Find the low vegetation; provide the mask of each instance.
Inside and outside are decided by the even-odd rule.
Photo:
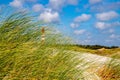
[[[0,22],[1,23],[0,28],[0,79],[5,80],[77,80],[82,78],[83,80],[82,72],[83,70],[76,67],[83,61],[79,59],[78,60],[75,54],[70,54],[67,52],[65,52],[64,47],[59,46],[59,45],[57,44],[62,42],[60,39],[60,35],[55,35],[53,34],[46,28],[48,31],[46,31],[46,34],[49,33],[46,37],[46,42],[42,44],[41,41],[41,33],[40,31],[41,27],[40,22],[37,22],[33,21],[33,18],[27,14],[28,13],[21,11],[23,12],[17,12],[13,14],[12,14],[1,21]]]
[[[116,46],[117,47],[113,46],[112,45],[111,47],[96,45],[100,47],[95,47],[95,45],[78,45],[80,46],[74,45],[67,45],[65,46],[69,46],[65,48],[67,49],[80,52],[85,52],[99,55],[104,56],[106,56],[114,58],[120,59],[120,48]],[[87,47],[88,46],[90,47]]]
[[[40,30],[41,30],[42,26],[41,22],[36,22],[36,20],[27,13],[25,11],[21,11],[19,12],[13,13],[0,20],[0,80],[83,80],[85,79],[83,75],[83,73],[85,73],[86,68],[82,68],[87,65],[89,64],[84,61],[84,60],[79,58],[77,54],[70,53],[70,51],[86,52],[95,53],[96,50],[87,49],[81,48],[77,46],[67,45],[65,44],[70,43],[60,34],[54,34],[52,30],[48,27],[44,27],[46,31],[45,34],[45,41],[43,44],[41,41],[41,34],[42,34]],[[105,73],[107,72],[103,70],[101,71],[100,69],[100,73]],[[97,74],[102,77],[105,75]],[[108,77],[110,78],[105,80],[110,80],[111,76]],[[118,71],[120,68],[118,67],[116,71]],[[119,72],[115,72],[115,74],[119,74]],[[107,66],[103,67],[106,71],[106,67]],[[82,65],[82,67],[79,66]],[[113,66],[112,69],[114,69]]]
[[[111,61],[107,63],[107,64],[103,66],[98,70],[98,74],[101,78],[103,80],[120,80],[120,63],[116,62],[115,60],[111,60]]]

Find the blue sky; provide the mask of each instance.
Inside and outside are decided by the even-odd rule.
[[[57,26],[58,30],[66,35],[71,37],[75,42],[75,43],[82,44],[97,44],[111,46],[120,46],[120,0],[0,0],[0,10],[6,7],[6,6],[9,7],[19,10],[20,9],[25,9],[34,13],[32,14],[36,14],[37,19],[40,21],[42,21],[47,24],[52,23],[57,23],[61,24]]]

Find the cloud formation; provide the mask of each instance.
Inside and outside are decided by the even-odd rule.
[[[54,12],[50,9],[46,9],[44,12],[39,15],[38,19],[46,23],[53,23],[56,22],[54,23],[59,22],[59,13],[58,12]]]
[[[101,30],[112,27],[115,27],[120,26],[120,22],[114,22],[110,23],[102,22],[97,22],[95,25],[95,27]]]
[[[101,2],[103,0],[89,0],[90,3],[93,4]]]
[[[48,2],[49,7],[50,7],[54,10],[60,11],[64,6],[69,5],[77,5],[79,2],[79,0],[49,0],[49,4]]]
[[[88,21],[91,17],[91,15],[87,14],[81,14],[81,15],[76,17],[70,25],[73,29],[74,28],[79,27],[80,23],[83,22],[84,22]]]
[[[103,22],[97,22],[95,25],[95,27],[102,30],[109,27],[110,25],[110,24]]]
[[[23,8],[23,7],[26,1],[27,2],[33,2],[31,3],[36,2],[38,1],[36,0],[14,0],[8,4],[11,6],[17,8]]]
[[[79,0],[66,0],[67,2],[67,4],[73,5],[77,5],[79,2]]]
[[[84,29],[80,29],[82,30],[76,30],[75,29],[74,34],[79,35],[80,35],[86,32],[86,30]]]
[[[79,27],[79,24],[77,23],[72,23],[69,25],[73,28],[75,28]]]
[[[22,1],[18,0],[14,0],[8,4],[10,5],[10,6],[18,8],[22,8],[23,6],[23,1],[21,0]]]
[[[119,10],[120,8],[120,1],[114,2],[110,3],[112,2],[105,2],[104,0],[104,4],[100,3],[102,4],[92,5],[87,6],[90,7],[91,11],[94,12],[104,12],[112,10]],[[97,6],[97,7],[96,8],[96,6]]]
[[[32,10],[36,12],[43,11],[44,10],[44,6],[41,4],[36,4],[34,5],[33,5],[32,9],[34,9]]]
[[[110,38],[115,39],[119,39],[120,37],[119,35],[112,34],[111,33]]]
[[[115,18],[119,16],[119,14],[114,11],[108,11],[110,12],[105,12],[96,14],[96,18],[99,20],[103,21],[107,21]]]
[[[65,0],[49,0],[49,5],[52,9],[56,10],[60,10],[64,5],[65,4]]]
[[[77,16],[74,20],[74,22],[83,22],[88,21],[91,17],[91,15],[87,14],[83,14],[79,16]]]
[[[107,32],[112,33],[114,32],[114,29],[108,29],[110,30]]]

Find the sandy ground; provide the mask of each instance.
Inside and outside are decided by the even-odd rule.
[[[85,61],[83,62],[89,63],[85,66],[82,66],[82,64],[79,65],[79,67],[83,67],[88,69],[88,70],[84,72],[85,80],[101,80],[101,78],[96,74],[98,69],[105,65],[106,64],[110,61],[113,60],[112,58],[103,56],[95,55],[97,54],[83,53],[71,51],[73,53],[78,54],[79,59],[83,59]],[[116,62],[120,63],[120,60],[118,59],[114,59]]]

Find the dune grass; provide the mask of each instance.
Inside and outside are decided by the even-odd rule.
[[[106,49],[100,52],[101,51],[97,51],[99,50],[97,49],[92,50],[94,49],[88,49],[76,46],[72,45],[68,45],[68,47],[66,47],[66,49],[75,51],[80,52],[85,52],[99,55],[104,56],[105,56],[113,58],[120,59],[120,48],[108,49]]]
[[[85,79],[83,75],[84,72],[85,74],[85,70],[86,68],[83,69],[84,66],[89,65],[82,59],[79,58],[77,54],[69,53],[71,52],[66,50],[85,52],[94,52],[94,51],[83,49],[78,49],[78,47],[65,46],[66,44],[70,42],[70,41],[65,39],[61,34],[57,34],[53,32],[54,29],[48,28],[50,27],[45,27],[46,32],[45,33],[45,41],[43,45],[41,42],[41,34],[42,34],[40,30],[41,30],[42,26],[41,22],[36,22],[36,20],[34,20],[34,18],[24,11],[19,11],[21,12],[17,12],[10,14],[5,18],[0,20],[0,80],[83,80]],[[115,66],[111,68],[114,69],[115,67],[116,70],[115,75],[116,73],[119,77],[119,67],[115,65]],[[101,73],[105,73],[110,71],[106,71],[102,70]],[[101,77],[105,75],[97,74]],[[108,80],[110,80],[111,76],[110,75]],[[78,67],[81,65],[82,65],[82,67]],[[106,68],[109,69],[109,67]]]
[[[25,12],[23,11],[21,12],[17,12],[10,15],[1,21],[0,30],[0,80],[78,80],[82,78],[83,80],[82,72],[84,71],[81,69],[76,67],[81,63],[82,63],[82,60],[78,59],[75,54],[71,54],[65,51],[64,47],[58,45],[58,43],[64,42],[62,41],[61,42],[61,37],[57,35],[51,34],[50,35],[50,31],[48,31],[49,35],[46,36],[46,40],[44,44],[41,44],[41,31],[40,33],[41,26],[40,22],[36,22],[32,20],[34,19]],[[66,40],[62,39],[63,40],[65,41]]]
[[[120,80],[120,60],[118,61],[117,61],[113,59],[112,60],[107,63],[107,64],[103,66],[98,70],[98,74],[101,78],[101,80]]]
[[[81,74],[82,74],[82,69],[80,72],[76,67],[80,62],[78,59],[77,62],[74,54],[70,54],[66,52],[65,53],[63,49],[56,50],[46,46],[42,46],[36,45],[38,47],[36,47],[32,45],[37,43],[28,42],[30,43],[25,43],[20,46],[18,46],[18,48],[3,51],[0,56],[0,77],[4,77],[2,79],[8,80],[9,79],[13,80],[16,79],[34,79],[32,78],[39,80],[39,79],[46,80],[54,80],[52,79],[61,80],[68,80],[70,79],[75,80],[79,79]]]

